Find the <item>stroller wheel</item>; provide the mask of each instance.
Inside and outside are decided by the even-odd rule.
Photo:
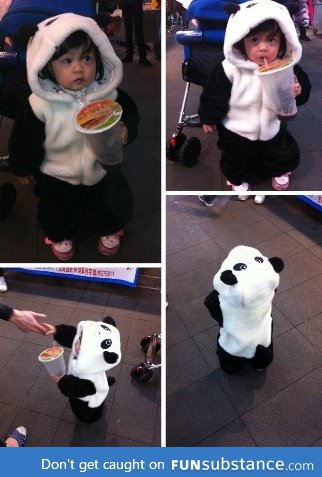
[[[151,337],[149,336],[145,336],[141,341],[140,343],[142,352],[146,353],[148,351],[149,345],[151,341]],[[155,352],[157,352],[159,351],[161,347],[160,343],[156,343]]]
[[[166,156],[168,160],[174,161],[178,161],[178,153],[182,145],[186,140],[186,135],[180,131],[175,133],[174,133],[170,139],[168,140],[166,152]]]
[[[187,167],[191,167],[197,163],[197,160],[201,150],[201,144],[200,140],[196,137],[192,137],[183,143],[179,151],[178,156],[179,161],[185,166]]]
[[[145,363],[141,363],[141,364],[133,368],[132,369],[130,373],[131,377],[142,383],[144,383],[150,380],[153,374],[153,371],[149,369],[145,369],[144,364]]]

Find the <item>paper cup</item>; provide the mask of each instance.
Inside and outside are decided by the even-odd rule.
[[[99,100],[91,103],[82,108],[77,115],[75,125],[76,129],[84,135],[84,139],[95,152],[98,158],[103,164],[110,165],[117,164],[123,161],[123,147],[119,140],[119,124],[122,114],[122,108],[118,103],[112,100]]]
[[[255,73],[260,79],[267,97],[268,97],[271,104],[279,119],[284,120],[289,120],[295,118],[297,114],[297,109],[294,91],[294,73],[293,69],[294,61],[291,59],[285,58],[280,60],[276,60],[266,65],[264,65],[258,68]]]
[[[58,346],[54,346],[45,350],[38,356],[38,360],[43,363],[46,368],[48,372],[51,376],[63,376],[66,372],[66,367],[64,359],[64,349]]]

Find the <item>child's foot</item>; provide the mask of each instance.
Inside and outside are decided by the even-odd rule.
[[[120,229],[120,230],[112,234],[104,236],[100,236],[99,238],[98,245],[98,250],[101,254],[105,255],[109,255],[111,256],[116,254],[119,250],[120,246],[121,238],[124,234],[124,233],[123,229]]]
[[[56,258],[60,260],[68,260],[74,257],[75,253],[75,249],[71,240],[64,240],[60,242],[54,242],[50,240],[50,239],[46,237],[45,240],[45,244],[51,246],[51,249]]]
[[[290,182],[289,177],[290,173],[286,173],[282,175],[277,177],[273,177],[272,180],[272,188],[279,191],[287,190],[289,186]]]
[[[262,204],[265,200],[265,195],[255,195],[254,199],[254,203],[257,204]]]
[[[245,201],[249,199],[249,195],[238,195],[238,200],[243,201]]]
[[[232,191],[237,192],[245,192],[251,190],[249,183],[245,182],[243,182],[243,183],[239,185],[235,185],[230,183],[227,184],[230,185],[232,189]]]
[[[2,293],[7,291],[8,289],[5,279],[3,276],[0,276],[0,292]]]
[[[27,431],[25,427],[23,426],[19,426],[9,435],[5,442],[7,447],[23,447],[25,443],[27,435]]]

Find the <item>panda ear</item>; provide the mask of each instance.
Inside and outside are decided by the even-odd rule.
[[[104,360],[109,364],[113,364],[117,362],[119,355],[116,353],[112,352],[104,351],[103,356],[104,356]]]
[[[274,271],[278,273],[280,273],[284,268],[284,263],[282,259],[278,257],[271,257],[273,258],[269,258],[269,261],[273,267]]]
[[[224,7],[224,11],[229,15],[237,13],[240,9],[240,5],[236,2],[235,4],[232,0],[231,2],[225,4]]]
[[[222,272],[220,276],[221,281],[227,285],[234,285],[238,283],[238,281],[236,277],[231,270],[226,270]]]
[[[109,324],[115,327],[116,327],[116,324],[113,318],[109,316],[106,317],[101,320],[101,321],[107,324]]]
[[[38,29],[37,25],[33,25],[27,24],[29,25],[22,25],[18,28],[17,35],[20,39],[26,42],[32,37],[33,37],[38,30]]]

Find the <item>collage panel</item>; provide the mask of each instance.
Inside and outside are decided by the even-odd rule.
[[[10,436],[11,431],[22,426],[27,429],[26,447],[155,447],[161,445],[161,268],[87,266],[62,266],[14,268],[6,268],[3,273],[7,289],[4,297],[6,305],[0,300],[0,380],[0,436]]]
[[[301,11],[306,17],[306,28],[302,27],[300,20],[292,11],[295,7],[294,2],[226,2],[210,0],[189,0],[182,3],[187,7],[182,14],[181,2],[169,2],[166,42],[167,59],[166,90],[167,191],[230,191],[240,186],[257,191],[289,190],[294,191],[322,191],[322,179],[319,166],[321,154],[321,84],[318,80],[321,72],[321,63],[317,60],[321,47],[321,36],[313,25],[313,4],[310,8],[310,25],[307,10],[307,1],[301,1]],[[268,34],[278,47],[258,42]],[[244,40],[247,45],[252,41],[257,49],[244,51]],[[320,8],[315,5],[317,26]],[[289,66],[283,66],[278,60],[288,62]],[[284,98],[273,99],[280,93]],[[285,111],[280,110],[285,103]],[[280,75],[282,83],[277,82]]]
[[[0,38],[6,41],[1,59],[1,88],[0,189],[1,217],[6,219],[0,235],[0,262],[53,263],[62,260],[71,260],[78,263],[161,263],[161,164],[160,160],[161,132],[160,100],[161,96],[161,65],[157,50],[157,22],[160,12],[138,2],[135,17],[141,26],[144,44],[141,49],[133,46],[132,61],[124,61],[127,54],[126,28],[120,7],[115,9],[112,17],[110,10],[116,2],[75,1],[69,2],[13,0],[8,11],[0,22]],[[23,42],[18,36],[19,28],[26,24],[34,25],[24,32],[33,38],[26,51],[27,37]],[[132,11],[128,16],[132,27]],[[98,6],[102,10],[96,15]]]
[[[322,205],[321,196],[267,195],[264,201],[257,202],[258,196],[219,195],[209,197],[194,195],[167,195],[167,380],[166,384],[167,446],[214,447],[304,447],[321,446],[322,424],[320,408],[322,388],[321,374],[322,258]]]

